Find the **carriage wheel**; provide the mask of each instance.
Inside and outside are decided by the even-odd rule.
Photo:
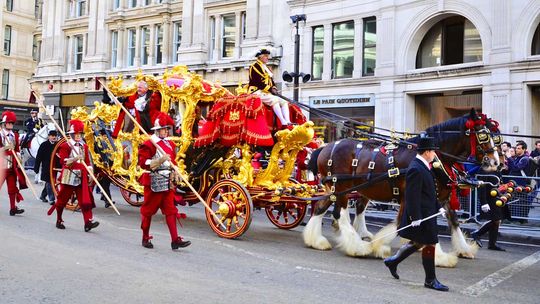
[[[60,173],[61,167],[62,166],[58,167],[60,161],[57,154],[60,146],[64,141],[65,143],[65,138],[61,138],[54,147],[52,153],[52,158],[50,162],[49,173],[50,180],[53,187],[52,187],[55,197],[57,197],[60,185],[61,184],[57,181],[57,177]],[[71,210],[76,210],[80,209],[76,200],[74,194],[68,201],[66,205],[66,209]]]
[[[134,192],[120,188],[120,191],[122,196],[127,203],[133,206],[138,207],[142,206],[144,202],[144,196],[136,192]]]
[[[281,229],[291,229],[297,227],[303,220],[306,214],[307,206],[305,202],[281,202],[281,203],[270,205],[265,207],[265,211],[267,216],[272,223],[277,227]]]
[[[220,180],[209,190],[206,201],[208,205],[217,216],[217,220],[207,209],[205,210],[207,221],[214,232],[221,237],[230,239],[239,237],[248,229],[251,223],[252,217],[253,204],[249,193],[244,186],[233,180]],[[225,227],[220,226],[220,221]]]

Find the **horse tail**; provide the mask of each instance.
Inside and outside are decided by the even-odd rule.
[[[311,171],[314,175],[317,175],[318,173],[318,167],[317,163],[318,157],[323,148],[324,147],[322,147],[315,150],[311,153],[310,159],[307,165],[307,169]]]

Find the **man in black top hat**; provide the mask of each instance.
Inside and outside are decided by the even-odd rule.
[[[44,188],[41,194],[40,199],[44,202],[54,203],[55,198],[50,178],[50,162],[52,158],[53,160],[52,153],[54,148],[57,142],[57,130],[50,130],[48,133],[48,140],[42,143],[39,148],[37,153],[35,162],[34,167],[34,171],[36,174],[39,173],[41,167],[41,173],[40,178],[45,184]],[[49,199],[47,201],[46,195]]]
[[[435,151],[438,149],[433,138],[427,137],[419,137],[417,144],[417,154],[408,167],[406,177],[405,201],[404,208],[399,226],[402,227],[411,226],[398,232],[400,236],[410,240],[410,242],[401,247],[395,255],[384,260],[385,264],[396,279],[400,279],[397,273],[397,266],[402,261],[417,250],[422,249],[422,262],[425,273],[425,280],[424,287],[441,291],[449,291],[448,287],[438,281],[435,274],[435,246],[438,241],[438,231],[436,216],[428,220],[422,220],[428,217],[441,212],[444,217],[445,209],[440,206],[437,199],[436,186],[431,170],[431,163],[434,159],[436,155]]]

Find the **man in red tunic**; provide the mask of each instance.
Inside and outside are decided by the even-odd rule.
[[[4,165],[0,170],[3,170],[3,176],[0,180],[0,189],[2,184],[6,181],[10,205],[10,210],[9,214],[12,216],[23,213],[25,209],[19,209],[15,204],[23,200],[23,198],[19,191],[19,189],[27,189],[26,181],[23,174],[16,161],[15,157],[19,157],[20,146],[18,133],[13,132],[13,127],[16,122],[16,116],[14,112],[9,111],[5,111],[1,117],[0,123],[3,127],[0,131],[0,149],[2,150],[4,159]],[[17,181],[19,184],[19,188],[17,186]]]
[[[152,127],[152,122],[160,111],[161,107],[161,96],[159,92],[154,92],[148,89],[148,84],[144,81],[139,81],[137,84],[137,92],[126,99],[122,98],[119,99],[135,118],[145,131],[149,132]],[[120,131],[127,132],[131,132],[135,126],[130,119],[126,119],[124,111],[121,111],[118,116],[112,136],[113,138],[117,137]]]
[[[184,241],[178,234],[176,223],[178,211],[174,203],[174,193],[175,189],[171,182],[171,176],[176,176],[171,164],[176,165],[175,160],[175,144],[171,141],[165,138],[169,137],[169,132],[174,126],[174,121],[167,114],[160,112],[157,116],[153,127],[154,133],[149,140],[145,141],[139,148],[139,166],[144,169],[150,171],[144,173],[141,177],[141,183],[144,187],[144,204],[140,207],[141,219],[141,228],[143,232],[142,242],[142,246],[146,248],[153,248],[151,241],[152,237],[149,233],[152,216],[160,209],[165,216],[167,225],[171,236],[171,247],[173,250],[191,245],[191,241]],[[156,143],[166,154],[159,153],[152,142]]]
[[[88,173],[85,167],[82,163],[84,161],[88,168],[92,169],[90,162],[88,147],[82,140],[84,129],[84,123],[79,120],[71,120],[68,134],[72,137],[58,147],[58,153],[62,166],[62,170],[59,179],[60,183],[60,187],[55,205],[57,213],[57,218],[56,227],[59,229],[66,229],[63,223],[62,214],[64,209],[68,201],[75,192],[77,201],[83,215],[84,221],[84,231],[88,232],[99,225],[99,222],[93,220],[92,210],[95,206],[93,201],[91,188],[88,184]]]

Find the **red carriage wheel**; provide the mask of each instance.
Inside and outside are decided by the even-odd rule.
[[[294,202],[279,202],[276,204],[269,205],[265,207],[265,211],[267,216],[272,223],[277,227],[281,229],[291,229],[297,227],[303,220],[306,214],[307,206],[305,202],[300,201]]]
[[[120,188],[120,191],[122,196],[127,203],[133,206],[138,207],[142,206],[144,202],[144,196],[136,192]]]
[[[253,205],[250,194],[243,185],[233,180],[225,179],[227,180],[221,180],[212,186],[208,192],[206,201],[208,205],[216,215],[217,219],[206,209],[205,212],[208,223],[214,232],[221,237],[230,239],[239,237],[246,232],[250,225],[252,219]]]

